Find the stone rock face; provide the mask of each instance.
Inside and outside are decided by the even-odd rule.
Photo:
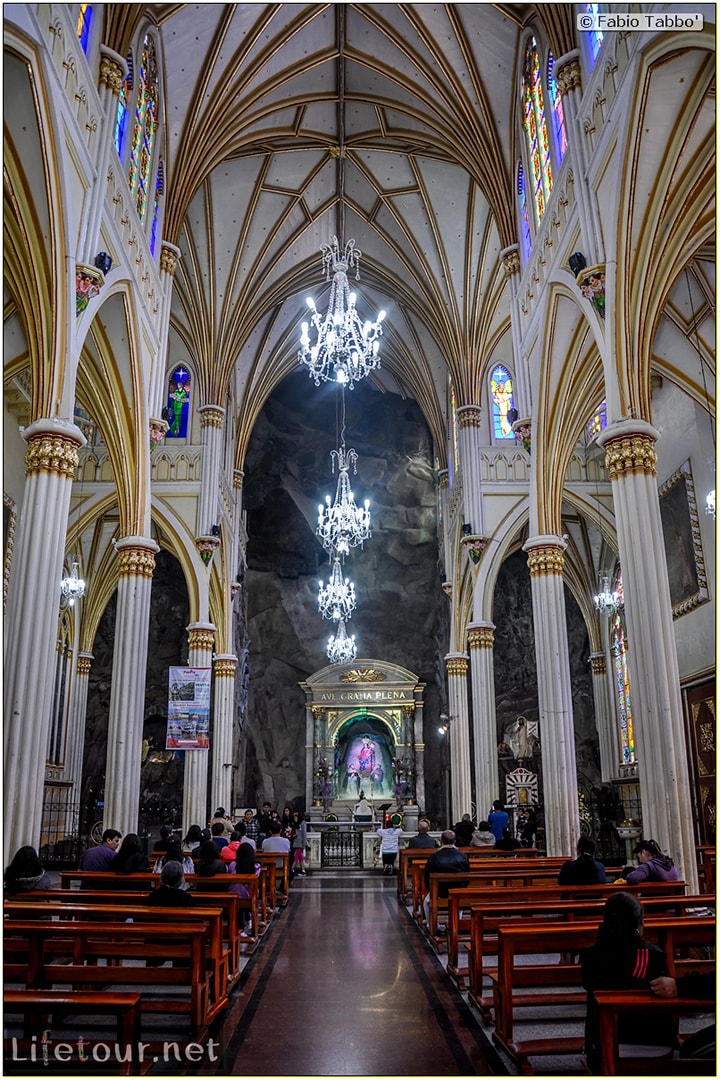
[[[288,378],[267,402],[253,433],[244,467],[244,501],[249,539],[247,583],[250,666],[249,708],[244,730],[247,748],[244,782],[248,804],[264,801],[305,805],[305,697],[298,683],[328,663],[325,647],[336,624],[321,618],[317,610],[318,579],[327,580],[331,566],[315,534],[319,504],[328,493],[334,500],[338,470],[333,475],[330,451],[339,447],[338,390],[334,385],[315,388],[302,372]],[[355,584],[358,607],[347,625],[347,634],[355,634],[359,657],[384,659],[410,669],[429,684],[426,699],[437,701],[442,691],[438,655],[443,655],[441,613],[447,602],[439,586],[435,480],[430,435],[417,405],[394,394],[383,394],[364,383],[345,393],[347,426],[344,443],[358,452],[357,474],[349,474],[357,505],[370,498],[373,535],[363,548],[353,549],[342,570]],[[428,746],[430,773],[433,750]]]

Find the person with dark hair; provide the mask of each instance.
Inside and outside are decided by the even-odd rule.
[[[222,822],[216,821],[211,827],[212,842],[214,843],[219,854],[229,841],[225,837],[225,827]]]
[[[457,849],[455,833],[451,830],[445,830],[441,835],[441,844],[440,848],[427,857],[424,870],[424,877],[427,893],[424,900],[424,907],[425,921],[429,922],[430,884],[430,874],[434,872],[451,873],[469,871],[470,865],[466,854]],[[438,895],[441,898],[447,898],[450,886],[448,883],[440,883]],[[465,882],[458,882],[455,887],[463,887]],[[431,932],[435,932],[436,928],[431,928]]]
[[[470,814],[466,813],[462,815],[462,819],[451,828],[455,835],[455,841],[458,847],[471,847],[473,834],[475,830],[475,825]]]
[[[607,880],[605,869],[602,863],[594,859],[595,845],[594,841],[588,837],[580,836],[577,842],[577,857],[564,863],[558,874],[558,884],[565,885],[606,884]]]
[[[227,875],[228,871],[227,865],[221,861],[217,847],[213,839],[204,842],[198,850],[198,860],[195,865],[196,879]],[[198,879],[194,887],[198,890],[216,889],[222,891],[227,891],[227,884],[222,882],[202,883]]]
[[[384,876],[391,876],[394,872],[399,846],[399,839],[403,831],[402,827],[398,824],[394,824],[392,818],[386,817],[384,824],[377,830],[377,834],[380,838],[380,851]],[[400,820],[398,815],[396,821]]]
[[[19,848],[5,871],[4,882],[4,890],[9,895],[40,889],[49,889],[53,887],[52,881],[44,868],[35,848],[27,845]]]
[[[291,841],[286,837],[281,834],[281,821],[273,821],[271,824],[271,835],[263,841],[261,849],[263,853],[271,853],[280,854],[289,853],[291,849]],[[283,867],[283,859],[276,859],[276,868],[282,871]]]
[[[110,828],[103,831],[101,843],[85,851],[81,858],[79,868],[85,871],[100,871],[109,869],[110,864],[117,852],[121,837],[121,833],[117,830]]]
[[[533,847],[538,826],[537,818],[535,812],[532,808],[528,807],[519,815],[518,822],[518,835],[522,847],[529,848]]]
[[[109,865],[109,870],[119,874],[128,874],[138,872],[146,872],[150,870],[150,863],[142,850],[142,846],[139,836],[134,833],[127,833],[123,839],[118,850]]]
[[[675,881],[679,879],[679,874],[671,858],[663,854],[656,841],[651,839],[637,843],[632,853],[637,857],[640,865],[624,875],[628,884],[636,884],[648,881]]]
[[[487,846],[496,846],[496,838],[492,830],[488,821],[481,821],[478,826],[474,831],[471,838],[471,844],[466,846],[482,847]]]
[[[200,845],[203,839],[202,830],[198,824],[192,824],[189,828],[186,836],[183,841],[184,850],[191,852],[195,851]]]
[[[224,807],[219,806],[215,811],[213,816],[209,823],[211,831],[216,824],[222,825],[222,833],[213,835],[223,835],[227,840],[232,830],[232,822]]]
[[[522,845],[519,840],[513,837],[509,826],[503,830],[503,835],[502,839],[496,842],[495,846],[497,849],[510,851],[520,849]]]
[[[162,826],[160,830],[160,837],[158,841],[156,841],[153,847],[153,853],[158,855],[164,853],[167,849],[168,842],[173,838],[174,831],[172,827],[168,826]]]
[[[509,825],[509,817],[507,813],[503,808],[502,800],[494,800],[492,809],[488,816],[488,822],[495,837],[496,841],[502,839],[503,830]]]
[[[240,844],[237,850],[235,860],[228,868],[230,873],[247,875],[251,874],[260,875],[262,865],[256,862],[256,851],[249,843],[245,842]],[[234,882],[229,887],[229,891],[244,899],[249,899],[250,895],[248,887],[244,882]],[[251,923],[251,915],[249,910],[240,910],[241,929],[245,931]]]
[[[582,955],[581,981],[588,994],[585,1036],[585,1051],[591,1068],[596,1072],[599,1066],[599,1025],[593,990],[633,990],[648,989],[652,981],[666,974],[666,959],[664,950],[642,938],[643,922],[643,909],[639,900],[632,894],[622,891],[607,899],[596,943]],[[666,1032],[652,1013],[619,1018],[619,1043],[634,1045],[633,1056],[658,1056],[658,1046],[670,1052]]]
[[[245,834],[249,840],[254,841],[256,848],[259,841],[260,833],[260,827],[259,820],[253,813],[252,809],[249,808],[245,810],[243,822],[245,829]]]
[[[189,892],[182,865],[178,861],[168,860],[164,864],[160,873],[160,885],[149,893],[146,902],[153,906],[184,907],[190,906],[193,902],[193,898]]]
[[[184,873],[194,873],[194,863],[192,857],[184,854],[180,841],[174,838],[169,840],[166,851],[159,856],[153,869],[153,873],[161,873],[165,866],[171,862],[175,862],[179,864]]]
[[[266,801],[262,805],[262,811],[257,820],[259,834],[256,841],[260,843],[270,834],[270,827],[272,810],[270,802]]]
[[[291,842],[291,846],[293,854],[292,869],[293,874],[305,876],[305,848],[307,841],[307,823],[303,815],[296,811],[293,814],[293,828],[294,834]]]

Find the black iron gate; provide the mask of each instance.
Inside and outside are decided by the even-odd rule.
[[[80,802],[70,800],[71,789],[59,786],[46,787],[43,802],[43,811],[39,854],[45,869],[64,869],[77,867],[81,852],[81,840],[79,828],[80,816]]]
[[[321,831],[321,869],[340,868],[362,868],[362,831],[354,829],[342,830],[338,828],[333,828]]]

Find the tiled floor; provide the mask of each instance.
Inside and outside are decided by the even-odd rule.
[[[266,941],[251,960],[219,1029],[213,1032],[217,1062],[204,1061],[194,1072],[199,1075],[314,1076],[423,1076],[500,1075],[506,1071],[489,1040],[398,903],[395,877],[385,878],[376,873],[337,872],[311,874],[294,882],[288,906]]]

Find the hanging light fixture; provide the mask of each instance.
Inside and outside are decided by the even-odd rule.
[[[331,451],[334,472],[334,460],[337,459],[339,473],[335,499],[333,503],[327,494],[325,505],[319,504],[318,524],[316,532],[325,550],[330,554],[344,555],[349,554],[350,548],[363,544],[371,536],[369,503],[366,499],[363,507],[358,507],[355,502],[353,492],[350,485],[349,472],[351,466],[355,468],[358,455],[354,449],[346,450],[342,444],[337,451]]]
[[[85,594],[85,581],[79,577],[79,565],[78,560],[74,559],[71,566],[71,575],[62,579],[60,584],[61,596],[71,608],[76,600],[82,598]]]
[[[356,606],[355,587],[348,577],[343,578],[340,557],[334,557],[332,573],[327,585],[323,585],[322,579],[319,583],[318,608],[322,617],[335,620],[344,620],[350,618]]]
[[[308,367],[309,374],[317,386],[323,381],[333,380],[352,389],[355,383],[380,365],[378,354],[384,311],[380,311],[376,320],[362,323],[355,307],[357,297],[348,284],[348,270],[355,269],[355,279],[359,280],[359,262],[362,254],[355,246],[355,239],[344,240],[345,211],[344,198],[345,166],[345,105],[344,16],[343,5],[339,5],[337,16],[340,47],[338,65],[338,233],[329,243],[321,245],[323,270],[326,281],[332,280],[328,309],[324,316],[318,311],[312,298],[306,298],[312,313],[310,321],[317,336],[313,344],[310,339],[310,326],[306,321],[302,323],[301,346],[297,359]]]
[[[619,593],[610,589],[610,578],[608,572],[601,572],[599,576],[600,578],[600,590],[598,594],[594,596],[594,604],[597,611],[609,617],[610,617],[618,610],[621,605]]]
[[[332,664],[351,662],[356,658],[357,652],[355,641],[355,635],[348,636],[345,629],[344,619],[340,619],[338,625],[336,633],[329,637],[327,647],[327,656]]]

